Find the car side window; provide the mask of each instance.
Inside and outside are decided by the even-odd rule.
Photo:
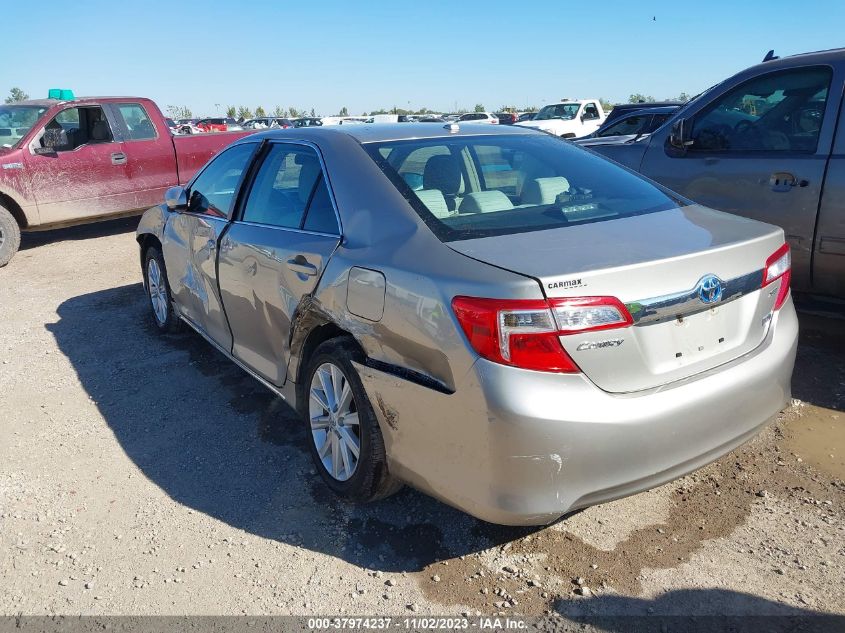
[[[585,105],[584,114],[584,120],[594,120],[599,118],[599,114],[598,109],[595,103],[589,103]]]
[[[637,134],[641,132],[645,126],[649,118],[648,116],[638,115],[634,115],[622,119],[609,126],[596,135],[602,137]]]
[[[118,110],[127,130],[127,140],[148,140],[156,138],[156,130],[147,113],[143,106],[139,104],[119,104]]]
[[[208,164],[191,185],[187,212],[205,214],[226,218],[231,210],[243,175],[249,164],[256,147],[256,143],[247,143],[232,147],[222,152]]]
[[[87,106],[65,109],[58,114],[51,121],[46,124],[40,140],[41,147],[53,149],[56,153],[71,151],[85,145],[101,143],[108,143],[113,141],[113,133],[103,110],[100,106]]]
[[[665,121],[672,115],[668,114],[657,114],[653,116],[651,123],[649,127],[652,132],[661,126],[666,122]]]
[[[830,69],[817,67],[773,73],[753,79],[728,92],[702,113],[696,116],[692,128],[692,141],[691,150],[727,152],[740,151],[755,151],[801,153],[811,153],[816,150],[832,74]]]
[[[337,218],[332,203],[324,176],[321,173],[306,213],[306,217],[302,228],[305,230],[336,235],[340,234]]]
[[[252,185],[243,213],[242,220],[277,227],[299,229],[302,224],[306,208],[313,194],[321,173],[321,166],[316,152],[311,147],[279,143],[271,146],[270,150],[265,157]]]

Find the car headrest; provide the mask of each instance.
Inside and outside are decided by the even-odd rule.
[[[426,163],[423,175],[423,189],[438,189],[445,195],[456,195],[460,193],[463,185],[463,180],[460,168],[457,160],[452,155],[437,155],[430,158]]]
[[[500,211],[512,209],[513,204],[506,194],[498,190],[488,190],[468,194],[462,201],[459,208],[460,213],[483,213]]]
[[[454,212],[450,211],[442,191],[435,189],[424,189],[422,190],[414,191],[414,193],[427,209],[437,218],[444,218],[454,215]]]
[[[555,204],[558,195],[569,190],[569,183],[567,179],[563,177],[547,177],[545,178],[537,178],[525,183],[522,193],[521,200],[523,204],[542,205]]]
[[[91,130],[91,138],[95,141],[110,141],[112,137],[110,128],[106,120],[98,120],[93,123]]]

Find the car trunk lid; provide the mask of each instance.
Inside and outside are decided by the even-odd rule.
[[[560,336],[561,343],[582,371],[600,388],[610,392],[630,392],[653,388],[701,373],[752,351],[765,341],[780,281],[761,291],[765,262],[784,242],[783,232],[777,227],[693,205],[667,211],[544,231],[450,242],[448,246],[470,257],[538,280],[548,298],[598,296],[613,296],[625,303],[635,321],[632,326]]]

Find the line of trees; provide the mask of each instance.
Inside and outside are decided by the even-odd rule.
[[[27,100],[31,97],[21,89],[17,87],[13,87],[10,91],[9,96],[5,100],[5,104],[10,104],[18,102]]]
[[[309,116],[313,117],[317,116],[314,108],[306,109],[292,106],[285,108],[277,105],[269,112],[263,107],[259,105],[253,110],[246,106],[239,106],[229,105],[226,110],[226,116],[233,118],[246,119],[270,116],[280,118],[295,118]],[[414,110],[395,106],[389,109],[383,107],[369,112],[362,112],[365,117],[379,114],[416,115],[437,114],[438,112],[425,107]],[[532,104],[521,108],[514,105],[502,105],[496,112],[535,112],[540,109]],[[173,118],[191,118],[191,110],[184,106],[168,106],[168,111]],[[640,93],[636,93],[629,95],[628,103],[657,102],[653,96]],[[675,98],[670,97],[665,100],[685,102],[692,98],[688,93],[683,92]],[[600,103],[605,111],[612,110],[614,103],[604,98],[600,98]],[[472,111],[485,113],[486,109],[483,103],[476,103]],[[349,116],[348,108],[344,105],[335,116]],[[470,111],[465,108],[457,108],[456,113],[462,114]]]
[[[226,110],[226,117],[245,119],[257,118],[270,116],[278,118],[295,118],[308,116],[315,117],[316,113],[314,108],[309,109],[291,106],[287,108],[277,105],[270,112],[260,105],[253,110],[246,106],[239,106],[229,105]]]
[[[652,96],[639,93],[629,95],[628,103],[651,103],[656,102],[656,99]],[[673,101],[686,102],[691,99],[691,95],[685,92],[681,92],[678,96],[673,98],[671,97],[667,98],[666,101]]]

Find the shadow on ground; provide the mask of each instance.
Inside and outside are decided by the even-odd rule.
[[[149,319],[147,301],[140,283],[72,298],[58,307],[59,322],[47,325],[62,352],[70,359],[85,389],[96,404],[125,452],[148,478],[179,503],[205,513],[232,526],[274,540],[291,543],[345,559],[363,567],[388,571],[417,571],[438,560],[462,555],[528,534],[532,530],[502,528],[481,522],[409,488],[379,503],[359,507],[339,501],[324,485],[311,465],[304,426],[291,409],[190,330],[173,336],[160,336]]]
[[[130,217],[107,221],[75,226],[66,228],[41,231],[23,232],[20,250],[22,251],[58,242],[94,239],[102,237],[135,231],[138,225],[139,217]]]
[[[574,622],[592,626],[602,631],[632,633],[650,631],[682,631],[686,633],[708,633],[717,632],[746,633],[800,631],[804,633],[839,633],[845,629],[845,616],[824,613],[808,608],[792,607],[747,593],[720,589],[687,589],[667,592],[652,600],[607,594],[592,598],[572,601],[561,600],[555,604],[555,612]]]
[[[845,411],[845,304],[829,302],[807,298],[796,302],[799,312],[800,334],[798,355],[793,380],[793,396],[807,403],[833,410]]]
[[[376,504],[357,506],[340,502],[323,484],[311,465],[304,426],[292,411],[193,332],[161,337],[151,323],[142,285],[138,283],[75,297],[58,306],[59,321],[46,326],[74,367],[81,382],[128,456],[152,482],[177,502],[252,534],[334,556],[361,567],[389,572],[418,572],[440,560],[453,559],[440,575],[456,573],[456,583],[474,571],[471,561],[462,567],[455,558],[531,536],[531,547],[540,547],[554,557],[579,545],[569,536],[554,530],[500,527],[484,523],[409,489]],[[592,599],[559,604],[590,605],[593,614],[636,613],[651,608],[664,613],[668,604],[605,595]],[[806,391],[823,395],[810,382],[821,375],[812,340],[803,340],[797,374]],[[748,613],[767,612],[773,604],[753,596],[732,595]],[[710,590],[676,594],[693,613],[697,603],[713,604]],[[576,561],[582,570],[598,552],[588,550],[557,562],[563,565]],[[718,498],[747,507],[753,497],[742,491]],[[683,556],[694,550],[707,532],[698,528]],[[470,604],[454,596],[438,596],[438,602]],[[624,565],[632,552],[607,553]],[[567,542],[557,551],[549,545],[555,539]],[[710,482],[702,482],[702,494],[710,494]],[[842,368],[842,354],[833,359]],[[722,486],[729,490],[728,472]]]

